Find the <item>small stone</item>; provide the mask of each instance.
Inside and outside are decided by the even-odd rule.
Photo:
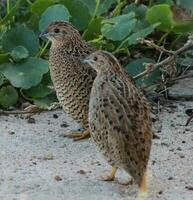
[[[169,177],[168,180],[173,180],[173,177]]]
[[[59,176],[55,176],[55,180],[58,181],[62,181],[62,178]]]
[[[65,128],[69,126],[67,123],[64,123],[60,125],[61,127]]]
[[[161,190],[157,193],[160,195],[164,192]]]
[[[54,159],[53,155],[47,155],[42,158],[44,160],[53,160]]]
[[[58,118],[58,115],[57,114],[53,114],[53,118]]]
[[[182,151],[181,147],[178,147],[177,149],[178,151]]]
[[[31,124],[34,124],[35,123],[35,119],[31,117],[29,118],[28,118],[27,122]]]
[[[154,159],[152,162],[152,165],[156,164],[156,161]]]
[[[15,133],[16,132],[12,131],[8,133],[11,135],[14,135]]]
[[[78,174],[82,174],[83,175],[87,173],[83,170],[81,170],[77,171]]]
[[[193,186],[186,186],[185,188],[188,190],[193,191]]]
[[[190,77],[186,78],[176,81],[174,85],[170,87],[168,91],[168,95],[169,99],[173,99],[178,100],[182,99],[185,100],[192,100],[193,98],[193,86],[192,81],[193,83],[193,77]]]
[[[185,112],[188,116],[191,116],[193,113],[193,109],[186,109]]]
[[[153,135],[153,139],[160,139],[160,137],[154,133]]]

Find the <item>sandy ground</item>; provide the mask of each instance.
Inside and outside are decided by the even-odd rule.
[[[137,186],[124,186],[119,184],[118,181],[112,182],[105,182],[98,180],[98,177],[108,171],[109,167],[93,145],[91,140],[87,140],[79,142],[74,142],[70,139],[62,136],[65,131],[79,127],[74,122],[60,110],[56,111],[48,112],[33,116],[34,120],[28,120],[19,116],[0,116],[0,200],[100,200],[134,200],[136,196]],[[193,200],[193,122],[188,126],[184,127],[187,117],[185,110],[193,105],[192,102],[173,102],[172,106],[165,106],[159,116],[159,120],[155,124],[156,136],[153,142],[153,146],[151,158],[149,165],[151,170],[151,174],[149,200]],[[124,181],[129,180],[129,176],[123,172],[119,172],[117,175],[119,181]]]

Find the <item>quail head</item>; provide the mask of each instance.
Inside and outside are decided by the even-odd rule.
[[[112,171],[104,180],[113,180],[116,172],[118,168],[122,168],[132,176],[135,182],[139,185],[141,193],[147,193],[147,187],[146,178],[147,166],[150,154],[152,137],[152,128],[150,114],[150,108],[145,98],[140,91],[136,88],[128,74],[120,65],[117,59],[111,54],[105,51],[96,51],[87,57],[83,62],[90,64],[97,73],[97,76],[93,84],[90,100],[89,109],[89,124],[91,131],[91,137],[98,148],[112,167]]]
[[[80,61],[95,50],[80,38],[81,36],[78,31],[71,23],[62,21],[57,21],[52,23],[51,23],[41,35],[43,37],[45,37],[51,41],[51,46],[50,50],[49,61],[51,76],[59,101],[63,108],[65,112],[69,114],[73,119],[79,123],[81,123],[84,129],[84,133],[76,132],[70,133],[64,135],[69,137],[73,137],[77,139],[82,139],[88,137],[90,134],[88,123],[88,109],[89,103],[90,93],[94,79],[96,75],[95,71],[87,64],[84,64]]]

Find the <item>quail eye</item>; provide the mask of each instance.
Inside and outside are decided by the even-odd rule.
[[[93,60],[96,61],[97,61],[97,57],[94,57]]]
[[[54,30],[55,33],[59,33],[61,31],[57,28],[55,29]]]

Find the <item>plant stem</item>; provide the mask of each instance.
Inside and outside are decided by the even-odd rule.
[[[31,102],[32,100],[32,99],[28,97],[23,93],[22,89],[19,90],[22,97],[26,100]]]
[[[100,1],[101,0],[96,0],[96,6],[94,12],[90,21],[88,25],[89,26],[94,20],[97,15],[98,9],[99,9]],[[84,38],[86,33],[88,29],[85,29],[85,30],[82,35],[82,38]]]
[[[175,57],[179,54],[185,51],[191,47],[193,46],[193,35],[190,35],[186,43],[180,48],[175,51],[169,51],[173,54],[171,55],[165,59],[155,64],[149,63],[151,64],[146,64],[146,70],[145,70],[141,73],[135,76],[134,78],[135,80],[140,78],[148,74],[152,71],[160,67],[161,66],[163,66],[174,60],[174,56]]]
[[[158,42],[158,46],[160,46],[160,45],[163,41],[169,34],[171,32],[166,32],[166,33],[162,35],[162,36]]]
[[[8,0],[6,0],[6,9],[8,15],[10,12],[10,1]]]
[[[26,0],[26,2],[30,5],[33,3],[29,0]]]
[[[122,0],[124,1],[122,3],[121,0],[118,0],[117,2],[117,6],[115,8],[113,12],[113,16],[117,16],[120,15],[122,7],[123,7],[127,4],[126,0]]]
[[[182,37],[182,34],[178,35],[177,36],[170,46],[170,49],[172,49],[175,45],[178,40]]]
[[[151,6],[153,2],[153,0],[149,0],[149,4],[148,7],[152,7]]]
[[[43,49],[42,47],[39,53],[39,57],[41,57],[45,52],[50,42],[48,40],[43,47]]]

